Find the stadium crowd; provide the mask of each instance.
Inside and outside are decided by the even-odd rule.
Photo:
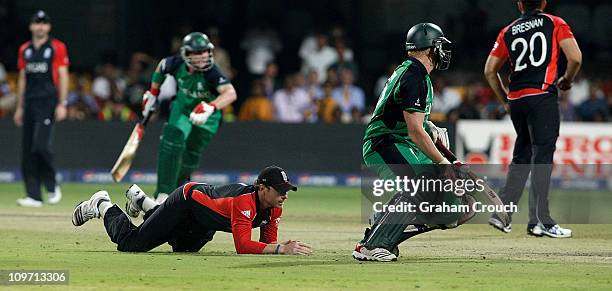
[[[324,32],[313,33],[304,38],[297,54],[301,62],[301,70],[281,75],[275,56],[282,48],[282,43],[275,30],[264,26],[256,26],[246,33],[240,46],[245,50],[247,74],[240,74],[242,78],[233,81],[249,85],[240,87],[249,89],[238,92],[240,101],[235,106],[224,109],[225,122],[242,121],[270,121],[290,123],[306,122],[343,123],[367,123],[379,95],[398,63],[390,63],[387,69],[372,86],[372,92],[366,92],[359,84],[359,66],[342,27],[336,26]],[[70,76],[70,91],[68,99],[68,119],[74,120],[95,119],[103,121],[119,120],[128,121],[137,119],[140,112],[142,94],[148,89],[150,78],[158,59],[143,52],[132,53],[130,61],[122,70],[111,58],[95,67],[93,72],[73,72]],[[466,82],[450,83],[450,78],[436,75],[434,79],[434,102],[430,120],[454,122],[459,119],[502,119],[507,115],[481,76],[472,72],[458,72],[472,77]],[[563,121],[612,121],[612,80],[595,80],[581,75],[575,82],[572,90],[560,93],[560,108]],[[0,118],[10,118],[14,110],[17,74],[13,72],[8,73],[0,63]],[[238,72],[232,66],[231,55],[223,48],[217,27],[206,31],[215,45],[215,62],[228,78],[234,78]],[[167,117],[171,96],[166,96],[161,105],[161,118]],[[180,49],[181,35],[172,38],[171,51],[175,53]]]

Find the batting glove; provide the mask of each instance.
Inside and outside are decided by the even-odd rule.
[[[146,116],[150,110],[151,112],[156,110],[157,101],[157,97],[150,92],[151,91],[146,91],[143,96],[142,107],[142,116]]]
[[[212,114],[216,109],[215,105],[214,104],[210,104],[203,101],[197,105],[194,109],[190,115],[189,119],[192,124],[196,125],[200,125],[206,123],[207,120]]]
[[[451,147],[450,146],[449,141],[448,132],[446,128],[440,127],[435,126],[433,122],[429,121],[427,121],[428,126],[430,130],[430,135],[434,144],[439,140],[440,140],[443,145],[447,148]]]

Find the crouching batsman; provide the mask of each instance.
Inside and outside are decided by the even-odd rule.
[[[400,64],[388,80],[365,132],[363,147],[363,158],[366,166],[375,172],[378,177],[389,179],[399,176],[433,178],[442,176],[452,178],[459,165],[452,165],[437,149],[435,143],[439,140],[448,148],[448,135],[445,129],[437,127],[428,119],[433,100],[433,89],[429,73],[434,69],[443,70],[449,68],[451,52],[448,46],[450,42],[437,25],[430,23],[422,23],[414,26],[408,31],[406,40],[407,60]],[[465,222],[474,216],[474,212],[444,214],[440,217],[433,219],[422,213],[395,212],[378,212],[370,219],[371,227],[366,229],[364,237],[357,245],[352,254],[355,259],[371,261],[395,261],[399,255],[398,245],[413,236],[433,230],[453,228]],[[408,203],[418,205],[421,201],[433,204],[464,205],[471,205],[476,201],[469,195],[458,196],[453,193],[442,192],[434,193],[419,192],[413,193],[397,192],[387,204],[396,206]]]
[[[161,204],[149,197],[136,185],[132,185],[126,192],[126,212],[111,203],[109,195],[106,191],[98,191],[89,199],[78,204],[73,212],[72,221],[75,226],[79,226],[94,218],[103,218],[106,230],[112,242],[116,243],[118,252],[146,252],[166,243],[170,244],[174,252],[198,252],[207,242],[211,241],[216,231],[232,232],[237,254],[272,254],[309,255],[312,251],[308,244],[298,241],[291,240],[281,243],[277,242],[277,233],[283,206],[289,190],[297,191],[297,187],[290,183],[284,170],[275,166],[270,166],[261,171],[254,185],[234,184],[219,186],[190,182],[178,188]],[[144,214],[144,221],[139,227],[132,224],[128,215],[137,217],[142,210]],[[259,241],[252,241],[251,236],[252,228],[261,227]]]

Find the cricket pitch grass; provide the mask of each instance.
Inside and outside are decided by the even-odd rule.
[[[161,246],[148,253],[119,253],[107,235],[101,220],[93,220],[78,229],[71,224],[71,212],[76,203],[87,198],[98,189],[108,190],[114,203],[124,206],[126,185],[63,184],[64,198],[60,204],[36,209],[17,208],[15,200],[23,195],[22,184],[0,184],[0,270],[69,270],[69,285],[42,286],[30,285],[0,285],[0,289],[63,289],[84,290],[131,289],[266,290],[282,290],[291,289],[310,290],[327,289],[394,290],[417,289],[421,290],[464,289],[496,290],[505,289],[553,290],[568,289],[612,289],[612,224],[564,225],[573,229],[575,237],[568,239],[535,238],[526,236],[525,225],[513,225],[513,233],[504,234],[482,224],[465,225],[453,230],[429,232],[409,240],[400,246],[401,256],[395,263],[358,262],[351,258],[351,252],[356,242],[361,238],[365,225],[361,223],[361,200],[358,188],[327,188],[301,187],[300,191],[289,195],[279,232],[279,240],[298,239],[313,244],[315,254],[307,257],[260,255],[236,255],[230,234],[220,233],[197,254],[171,253],[168,245]],[[145,192],[153,191],[153,185],[143,185]]]

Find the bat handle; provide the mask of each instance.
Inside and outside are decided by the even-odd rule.
[[[435,144],[436,148],[442,153],[444,157],[450,161],[451,163],[457,160],[456,156],[447,148],[444,146],[440,140],[437,140]]]
[[[154,110],[148,110],[143,117],[143,119],[139,122],[143,127],[146,126],[149,121],[151,117],[154,112]]]

